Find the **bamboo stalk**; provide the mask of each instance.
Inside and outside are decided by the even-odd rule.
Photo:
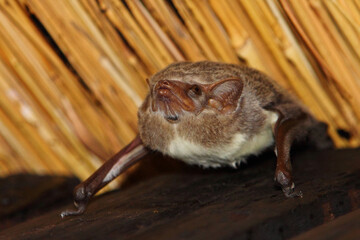
[[[305,2],[299,1],[292,1],[292,5],[296,8],[294,8],[297,13],[302,15],[301,19],[310,19],[312,22],[302,22],[307,30],[310,34],[308,35],[311,37],[324,60],[328,66],[336,66],[336,68],[332,68],[335,80],[339,86],[346,85],[348,88],[341,88],[342,94],[346,96],[352,96],[351,98],[347,97],[346,99],[353,107],[354,111],[358,118],[360,117],[360,111],[354,107],[359,106],[360,102],[359,87],[355,82],[351,80],[353,77],[344,62],[340,60],[342,57],[339,53],[335,51],[336,47],[333,45],[324,28],[322,28],[319,22],[311,10],[309,5]],[[300,8],[305,11],[299,11]]]
[[[78,29],[70,23],[77,20],[70,20],[75,17],[66,9],[65,2],[61,2],[58,7],[63,10],[61,15],[57,16],[61,19],[68,17],[69,20],[65,21],[65,28],[57,28],[58,24],[51,21],[58,19],[46,14],[43,16],[47,23],[51,24],[55,30],[61,33],[66,32],[71,32],[72,34],[67,36],[70,38],[60,38],[59,43],[66,48],[68,48],[74,59],[74,65],[84,79],[88,79],[88,85],[94,93],[97,98],[101,101],[106,112],[111,117],[113,122],[117,127],[119,134],[125,137],[125,142],[129,142],[133,137],[135,135],[132,129],[134,129],[133,123],[133,119],[136,114],[134,103],[122,93],[123,91],[116,87],[116,91],[119,91],[122,96],[122,101],[115,101],[120,96],[114,92],[109,86],[106,80],[111,79],[111,75],[104,68],[98,67],[102,56],[101,55],[97,48],[93,48],[94,46],[93,42],[88,39],[81,29]],[[55,7],[52,1],[39,3],[31,1],[32,5],[36,11],[46,12],[43,8],[52,9]],[[115,109],[119,109],[126,112],[131,111],[132,113],[125,115],[126,119],[122,118]],[[80,49],[93,49],[93,51],[87,52],[81,52],[77,50]],[[81,61],[86,56],[88,60],[87,62]],[[102,82],[101,82],[96,79],[102,79]]]
[[[122,63],[118,59],[113,50],[109,45],[101,33],[96,27],[81,5],[78,1],[68,1],[72,8],[75,12],[81,19],[89,30],[101,50],[105,52],[109,59],[104,57],[102,60],[103,64],[107,66],[107,68],[112,76],[119,85],[130,98],[134,101],[137,106],[139,106],[141,102],[141,98],[138,93],[136,93],[127,80],[125,76],[124,77],[118,69],[123,69]]]
[[[204,60],[205,58],[201,50],[194,40],[186,27],[176,16],[174,12],[165,1],[159,0],[152,1],[148,0],[145,0],[144,3],[151,13],[159,24],[163,31],[167,32],[167,34],[181,50],[186,57],[186,59],[190,59],[194,61]]]
[[[64,129],[68,128],[67,127],[65,123],[59,118],[58,117],[59,112],[56,112],[56,111],[52,104],[46,100],[49,99],[44,94],[41,89],[38,89],[39,85],[35,85],[35,84],[29,75],[29,74],[26,69],[26,66],[21,65],[13,54],[9,51],[11,49],[3,47],[4,52],[6,52],[8,58],[11,59],[12,64],[16,72],[32,91],[35,95],[38,100],[43,104],[42,107],[44,107],[51,116],[52,119],[59,124],[59,127],[63,126],[62,127],[64,131],[65,132],[70,133]],[[9,42],[8,44],[1,42],[4,47],[5,45],[9,46]],[[68,159],[70,157],[68,156],[64,156],[64,159]],[[56,89],[54,87],[50,89]],[[0,17],[2,16],[0,13]],[[14,46],[15,48],[15,45],[11,45]],[[17,39],[20,40],[20,38]],[[80,166],[79,169],[81,169]],[[5,21],[0,21],[3,22]]]
[[[186,0],[185,2],[194,14],[197,20],[201,25],[204,30],[204,32],[211,43],[213,47],[223,61],[233,63],[238,63],[238,60],[234,52],[231,50],[228,37],[225,34],[224,30],[218,20],[214,16],[214,14],[207,1],[202,0],[196,1]]]
[[[175,0],[171,1],[153,0],[105,0],[89,1],[85,0],[43,1],[26,0],[0,1],[0,176],[24,171],[31,173],[74,174],[83,179],[89,176],[100,164],[132,139],[137,132],[136,110],[149,90],[144,80],[171,62],[187,60],[208,60],[241,63],[257,68],[269,75],[280,84],[297,95],[319,119],[325,121],[330,125],[329,132],[338,147],[357,147],[360,143],[360,94],[360,46],[360,3],[356,0],[265,0],[248,1],[244,0]],[[348,130],[353,135],[350,140],[342,139],[337,132],[338,128]],[[128,174],[124,174],[113,187],[124,181]]]
[[[185,2],[178,0],[176,0],[172,3],[174,3],[179,13],[180,14],[193,38],[199,46],[204,54],[208,60],[214,60],[214,61],[219,58],[213,48],[210,47],[210,44],[204,33],[201,29],[200,25],[196,20],[193,14],[189,9],[184,3]]]
[[[214,11],[219,17],[219,19],[223,24],[229,36],[232,46],[236,51],[237,55],[243,59],[245,59],[247,63],[251,66],[255,66],[259,69],[265,72],[267,68],[262,64],[261,59],[258,54],[256,50],[252,40],[247,32],[243,26],[238,20],[238,16],[236,16],[227,2],[211,1],[210,2]]]
[[[311,42],[291,11],[289,4],[285,1],[281,1],[282,5],[283,5],[285,10],[290,18],[296,29],[299,33],[302,39],[313,55],[320,66],[322,71],[325,75],[327,80],[327,86],[326,86],[329,90],[333,98],[337,104],[339,110],[344,116],[346,120],[350,126],[349,130],[356,134],[356,130],[357,126],[353,124],[358,121],[356,119],[348,105],[340,94],[345,94],[344,91],[340,91],[339,92],[339,88],[343,90],[339,84],[334,81],[334,75],[330,69],[323,60],[319,53],[317,51],[315,46]]]
[[[238,22],[242,24],[248,33],[249,34],[249,38],[246,43],[245,48],[245,53],[249,51],[248,49],[253,49],[259,57],[260,61],[261,61],[261,65],[251,65],[251,66],[259,68],[272,77],[278,81],[281,85],[287,89],[291,89],[285,79],[285,75],[281,70],[276,62],[277,61],[272,61],[273,57],[269,49],[264,43],[259,33],[256,29],[254,25],[248,17],[245,12],[241,7],[238,1],[229,0],[225,3],[229,4],[229,8],[233,11],[230,11],[238,18]],[[221,8],[221,5],[219,5],[213,8],[217,9]],[[220,3],[217,0],[216,3]]]
[[[345,120],[336,107],[336,106],[326,92],[324,87],[321,85],[321,82],[316,80],[316,73],[308,62],[306,58],[305,54],[302,53],[301,49],[298,45],[297,41],[292,33],[283,16],[275,5],[273,1],[269,0],[267,2],[271,10],[274,14],[281,27],[281,28],[288,39],[291,46],[285,50],[286,57],[290,59],[294,63],[294,67],[298,68],[298,73],[304,76],[303,78],[306,82],[310,89],[312,89],[320,103],[323,108],[328,115],[327,121],[330,122],[334,129],[346,129],[346,122]],[[344,146],[345,142],[337,136],[337,134],[334,130],[330,130],[333,131],[332,136],[335,140],[338,146]]]
[[[4,136],[0,134],[0,146],[2,146],[0,149],[0,162],[2,171],[0,171],[0,176],[7,175],[13,173],[27,172],[31,172],[32,167],[26,164],[28,163],[22,159],[10,145],[9,143]],[[10,159],[16,159],[16,161],[7,161]],[[2,172],[7,171],[4,173]]]
[[[255,2],[241,1],[242,5],[249,15],[255,24],[258,30],[262,36],[266,44],[270,49],[275,58],[277,59],[280,66],[292,86],[292,90],[303,100],[305,104],[310,105],[316,104],[317,102],[313,97],[314,95],[310,93],[308,88],[303,85],[303,81],[298,78],[298,77],[292,70],[278,46],[272,41],[272,35],[264,25],[265,20],[257,17],[255,12],[258,11],[257,6]],[[326,119],[322,110],[319,106],[315,105],[312,109],[316,115],[322,119]]]
[[[144,6],[137,0],[135,0],[131,1],[127,1],[128,4],[133,13],[138,19],[139,22],[145,29],[150,28],[154,31],[148,31],[148,33],[155,43],[159,46],[160,46],[164,45],[169,52],[172,56],[172,57],[168,59],[171,61],[177,60],[175,61],[181,61],[185,60],[182,54],[181,53],[165,34],[157,23]],[[157,41],[158,38],[161,42],[161,43]],[[145,24],[148,26],[144,27],[144,25]]]
[[[101,131],[96,131],[98,130],[97,126],[101,124],[106,126],[110,124],[106,122],[106,116],[103,116],[101,112],[97,111],[93,107],[91,102],[92,100],[91,96],[87,96],[87,92],[78,84],[78,82],[63,65],[63,64],[55,54],[46,47],[46,42],[36,34],[37,31],[33,32],[28,31],[32,25],[29,25],[25,28],[21,28],[24,24],[17,23],[17,27],[27,34],[25,35],[37,49],[42,51],[41,52],[49,60],[51,68],[47,71],[51,73],[51,79],[56,80],[57,86],[71,101],[74,106],[77,110],[77,114],[83,115],[81,123],[87,125],[87,130],[93,133],[86,133],[87,137],[91,136],[94,133],[96,138],[101,138],[100,143],[105,143],[106,139],[103,132],[106,128]],[[115,152],[121,145],[113,135],[113,131],[107,131],[107,136],[109,134],[114,144],[112,152]],[[23,14],[18,14],[12,18],[12,21],[22,19]],[[11,9],[16,9],[20,11],[17,5],[13,5]],[[14,12],[8,11],[9,15]],[[91,120],[96,122],[85,122]],[[107,147],[112,145],[110,144],[106,144]],[[68,79],[70,81],[65,81],[64,79]],[[64,106],[66,112],[66,107]]]

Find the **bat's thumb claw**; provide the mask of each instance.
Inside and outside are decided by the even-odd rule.
[[[69,210],[64,210],[66,211],[62,211],[60,214],[60,216],[63,220],[63,218],[69,215]]]
[[[60,213],[60,217],[63,218],[67,216],[74,216],[83,214],[86,208],[86,204],[75,204],[77,208],[77,210],[66,210]]]

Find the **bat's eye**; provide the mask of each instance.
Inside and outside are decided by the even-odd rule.
[[[200,96],[202,92],[200,87],[198,85],[195,85],[191,86],[191,87],[189,91],[191,94],[199,96],[199,94]]]

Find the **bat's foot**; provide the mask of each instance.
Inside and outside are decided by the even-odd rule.
[[[287,171],[282,169],[277,169],[275,173],[275,179],[274,177],[275,182],[279,184],[281,187],[283,192],[286,197],[303,197],[303,195],[301,191],[297,189],[295,189],[295,185],[293,181],[291,180],[292,178],[290,172]]]
[[[292,181],[292,184],[289,186],[282,186],[282,190],[283,192],[286,197],[295,198],[293,197],[298,197],[302,198],[303,196],[303,194],[301,190],[295,189],[295,185]]]

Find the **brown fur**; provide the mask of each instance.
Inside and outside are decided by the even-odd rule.
[[[271,127],[278,155],[275,173],[275,181],[281,185],[284,194],[288,197],[302,196],[301,191],[295,189],[291,173],[290,150],[294,139],[305,137],[308,132],[312,135],[307,140],[314,142],[316,146],[323,148],[333,145],[326,133],[326,125],[315,120],[307,110],[272,80],[258,71],[248,67],[229,64],[205,61],[196,63],[186,62],[174,63],[151,77],[149,81],[150,92],[138,112],[139,124],[139,135],[127,146],[107,162],[85,181],[77,186],[74,191],[74,200],[78,209],[65,211],[60,216],[78,215],[84,212],[91,196],[147,153],[148,148],[167,154],[170,142],[176,138],[175,144],[172,151],[181,156],[185,160],[190,156],[182,155],[185,151],[196,156],[187,163],[196,164],[201,162],[203,166],[219,166],[208,164],[215,157],[220,159],[229,152],[237,157],[247,156],[241,154],[255,154],[269,146],[272,139],[269,134],[262,138],[264,132],[269,133]],[[270,119],[268,111],[277,113],[278,118],[273,120],[271,124],[276,120],[275,126],[270,126],[266,121]],[[244,145],[245,152],[237,152],[239,142],[251,144]],[[206,159],[199,159],[198,152],[201,152]],[[217,155],[219,149],[224,151]],[[213,148],[213,156],[209,155]],[[235,137],[240,136],[241,142]]]
[[[301,106],[275,82],[257,70],[248,67],[231,64],[204,61],[202,62],[181,62],[172,64],[154,75],[149,80],[150,87],[152,88],[161,80],[173,80],[180,81],[192,84],[211,84],[227,78],[239,78],[243,83],[243,89],[239,102],[240,106],[237,111],[230,114],[222,114],[214,112],[204,112],[197,116],[188,112],[176,125],[182,136],[192,141],[208,147],[214,146],[220,142],[225,143],[229,142],[235,132],[247,133],[250,136],[256,133],[263,126],[265,118],[262,110],[275,106],[288,105],[292,106],[285,111],[304,112],[308,112]],[[167,121],[162,117],[150,110],[150,102],[155,100],[149,95],[139,110],[138,114],[139,118],[139,128],[140,136],[145,145],[155,150],[166,152],[166,148],[170,141],[174,136],[174,124]]]
[[[252,143],[247,147],[254,150],[249,154],[257,154],[269,145],[262,143],[259,137],[264,131],[269,129],[269,112],[275,112],[278,117],[275,124],[271,126],[275,142],[275,149],[278,154],[275,175],[275,181],[281,186],[285,196],[290,197],[302,196],[292,180],[290,154],[290,150],[294,140],[307,138],[315,147],[332,147],[332,142],[326,132],[327,128],[325,124],[317,121],[295,98],[290,95],[275,82],[264,74],[252,68],[230,64],[205,61],[196,63],[186,62],[174,63],[151,77],[149,81],[150,93],[138,112],[140,137],[144,145],[154,150],[177,157],[183,158],[182,160],[204,166],[209,166],[214,157],[220,158],[228,153],[234,153],[232,148],[228,148],[240,136],[245,138],[247,143]],[[211,156],[203,149],[227,149],[221,155]],[[190,161],[187,152],[197,155]],[[201,89],[201,94],[194,94],[193,89]],[[201,152],[207,159],[196,157]],[[257,139],[254,143],[253,139]]]

